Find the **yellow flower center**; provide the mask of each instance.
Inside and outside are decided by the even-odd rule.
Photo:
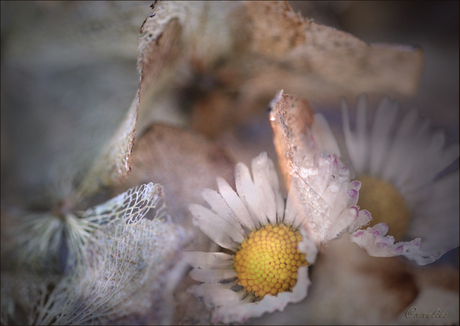
[[[299,232],[283,224],[278,225],[269,225],[257,230],[252,231],[242,244],[236,253],[234,260],[234,267],[237,273],[238,284],[243,286],[249,293],[259,298],[263,297],[267,294],[276,295],[281,292],[292,290],[297,280],[297,270],[300,266],[308,264],[303,253],[299,251],[298,245],[302,238]]]
[[[403,198],[394,186],[380,179],[369,176],[361,176],[357,178],[361,183],[361,188],[359,192],[359,199],[358,204],[360,208],[368,210],[372,216],[371,226],[380,223],[386,223],[389,227],[389,234],[395,237],[395,241],[400,241],[407,231],[410,213]]]

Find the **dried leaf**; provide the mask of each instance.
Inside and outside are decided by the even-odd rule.
[[[313,110],[308,101],[304,98],[300,98],[296,96],[284,94],[281,90],[271,103],[270,122],[273,131],[274,139],[274,143],[278,158],[278,164],[281,170],[286,189],[290,189],[292,166],[294,160],[294,156],[297,150],[301,150],[305,145],[302,140],[306,136],[307,128],[312,126],[313,120]]]
[[[216,188],[216,177],[226,178],[230,185],[234,185],[233,172],[234,163],[225,150],[201,136],[190,131],[169,126],[156,124],[149,127],[136,143],[133,154],[133,170],[127,180],[121,187],[125,188],[144,183],[146,180],[159,183],[164,187],[166,201],[168,202],[168,208],[172,218],[177,220],[182,225],[192,227],[189,215],[188,205],[192,203],[204,203],[200,192],[205,188]]]
[[[281,88],[308,98],[314,103],[336,103],[341,96],[353,98],[362,93],[410,96],[415,93],[423,66],[423,56],[421,50],[403,46],[381,45],[370,45],[346,33],[305,19],[294,13],[287,2],[277,1],[255,2],[214,2],[194,3],[169,1],[157,3],[154,8],[155,15],[147,18],[141,30],[139,67],[144,78],[141,89],[153,97],[141,99],[141,116],[173,122],[189,122],[193,128],[210,136],[215,136],[223,130],[261,113],[266,107],[275,92]],[[183,113],[165,116],[166,104],[170,111],[189,112],[188,119]]]
[[[88,197],[96,192],[103,186],[108,187],[123,182],[127,177],[131,169],[131,155],[134,144],[135,136],[135,130],[138,116],[139,106],[139,95],[137,95],[125,117],[112,138],[103,150],[79,186],[78,191],[78,195],[82,197]]]
[[[353,223],[354,214],[349,212],[356,210],[357,215],[359,210],[356,206],[357,200],[356,196],[350,196],[348,191],[359,186],[350,182],[349,172],[340,160],[340,152],[336,141],[327,123],[321,115],[314,115],[307,100],[293,95],[284,95],[281,90],[270,104],[270,121],[274,134],[275,147],[286,188],[289,192],[288,199],[299,213],[305,218],[304,223],[309,232],[311,238],[318,243],[326,242],[339,236]]]

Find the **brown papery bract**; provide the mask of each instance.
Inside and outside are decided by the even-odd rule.
[[[159,2],[154,6],[155,16],[147,18],[141,29],[139,66],[143,80],[141,84],[142,91],[152,95],[141,100],[141,116],[170,121],[190,123],[194,129],[208,136],[217,137],[222,131],[261,115],[274,95],[279,89],[308,98],[314,104],[336,104],[342,95],[351,99],[362,93],[392,95],[396,97],[412,96],[416,91],[423,66],[422,50],[410,47],[368,44],[347,33],[308,20],[295,13],[287,2],[277,1],[255,2],[169,2]],[[169,103],[169,110],[182,113],[164,117],[164,102]]]
[[[186,227],[192,227],[188,205],[192,203],[204,203],[201,193],[204,188],[216,188],[216,177],[222,177],[234,187],[234,180],[233,171],[235,163],[226,150],[215,143],[190,130],[161,124],[153,124],[145,131],[136,144],[133,151],[133,169],[126,182],[116,189],[116,193],[149,180],[163,185],[169,212],[174,221]]]

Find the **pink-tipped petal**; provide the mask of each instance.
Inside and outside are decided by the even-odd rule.
[[[365,230],[358,230],[351,234],[350,239],[353,243],[354,242],[367,251],[370,256],[379,257],[385,257],[404,256],[420,265],[425,265],[433,262],[441,257],[446,252],[438,251],[424,252],[420,251],[421,238],[417,238],[409,242],[400,242],[395,244],[394,236],[384,236],[388,231],[388,226],[383,223],[379,223],[372,228],[368,228]]]

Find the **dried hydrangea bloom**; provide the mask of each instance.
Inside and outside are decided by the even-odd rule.
[[[445,135],[441,132],[434,132],[429,129],[429,120],[420,118],[416,109],[409,111],[399,120],[397,104],[384,97],[376,110],[371,131],[367,128],[366,111],[366,98],[362,95],[358,100],[356,110],[356,130],[351,132],[348,109],[346,103],[342,103],[343,129],[346,145],[352,165],[357,174],[357,178],[362,184],[358,205],[370,211],[374,220],[374,226],[365,230],[359,230],[352,234],[351,240],[366,250],[371,256],[388,257],[402,255],[422,266],[436,260],[449,250],[458,247],[459,177],[459,170],[441,178],[435,177],[459,157],[459,148],[458,143],[444,149]],[[396,242],[405,237],[423,236],[425,246],[420,250],[421,238],[406,242]],[[392,235],[386,236],[389,230]]]
[[[236,192],[221,178],[217,179],[218,191],[207,189],[202,194],[212,209],[195,204],[189,205],[195,224],[217,244],[223,248],[225,252],[188,252],[188,261],[193,268],[189,275],[195,280],[204,283],[193,287],[189,290],[197,296],[202,297],[208,308],[215,308],[212,316],[213,322],[242,322],[251,317],[258,317],[264,313],[284,309],[287,304],[298,302],[306,297],[310,282],[307,276],[308,266],[314,263],[317,255],[317,243],[313,241],[305,222],[310,217],[296,207],[292,188],[285,203],[279,188],[279,183],[273,162],[268,158],[266,153],[262,153],[252,161],[252,179],[248,167],[241,163],[237,164],[235,171]],[[331,179],[330,173],[338,172],[331,165],[331,156],[322,161],[325,167],[318,170],[325,175],[317,175],[316,184],[312,184],[311,190],[319,194],[321,201],[332,207],[337,199],[348,196],[346,186],[334,196],[328,196],[327,185]],[[318,208],[316,215],[326,214]],[[357,208],[348,208],[354,212],[358,216]],[[308,213],[315,214],[313,210]]]
[[[104,203],[82,212],[68,212],[66,216],[37,215],[25,216],[14,231],[12,239],[4,244],[11,249],[2,253],[2,260],[8,267],[2,275],[2,324],[89,324],[132,323],[146,320],[151,323],[169,323],[172,315],[172,293],[187,265],[179,261],[181,251],[189,235],[181,228],[171,222],[166,207],[162,185],[149,183],[128,190]],[[40,262],[41,258],[50,265],[58,265],[58,261],[65,265],[65,273],[59,273]],[[60,248],[64,242],[66,246],[66,256]],[[151,312],[154,316],[149,316],[146,312]]]

